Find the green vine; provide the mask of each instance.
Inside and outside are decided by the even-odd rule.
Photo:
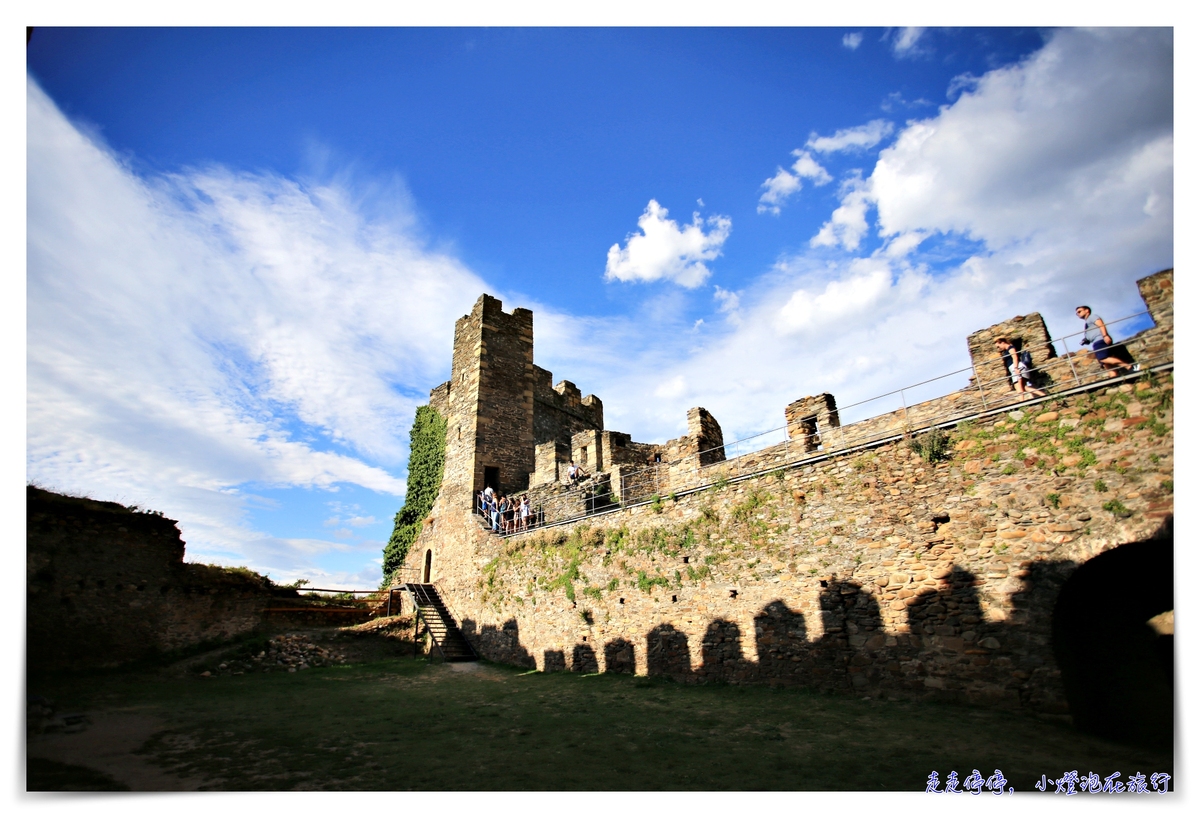
[[[385,581],[389,580],[393,572],[402,565],[412,545],[420,533],[423,522],[428,515],[440,490],[445,462],[446,422],[436,410],[429,406],[421,406],[417,409],[410,437],[410,452],[405,503],[395,517],[394,530],[383,552],[383,570]]]

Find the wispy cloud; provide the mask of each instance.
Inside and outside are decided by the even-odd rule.
[[[900,27],[892,36],[892,49],[895,56],[900,57],[910,57],[924,52],[918,46],[926,31],[925,27]]]
[[[486,285],[452,257],[428,250],[413,234],[410,210],[392,222],[372,221],[360,212],[356,192],[337,182],[305,181],[214,167],[156,176],[139,175],[65,118],[32,79],[28,82],[28,361],[27,440],[29,477],[53,487],[146,505],[183,520],[190,558],[241,562],[276,574],[302,569],[320,549],[345,548],[337,543],[287,544],[256,531],[245,522],[248,508],[261,506],[247,488],[359,486],[398,498],[404,491],[405,436],[415,407],[443,369],[454,321]]]
[[[863,34],[860,32],[851,32],[843,35],[842,42],[843,46],[851,50],[856,50],[861,44],[863,40]]]
[[[817,187],[829,183],[833,178],[812,156],[809,152],[797,149],[792,152],[796,159],[790,171],[779,167],[775,175],[763,183],[764,192],[760,196],[757,212],[779,215],[783,202],[802,189],[802,179],[810,179]]]
[[[889,120],[877,119],[860,126],[838,130],[833,136],[823,137],[812,134],[805,146],[821,153],[830,153],[846,151],[861,151],[875,146],[893,132],[894,126]]]
[[[849,251],[857,250],[864,236],[868,232],[867,213],[872,201],[869,185],[859,174],[853,174],[841,184],[841,201],[839,207],[834,210],[830,218],[810,241],[812,247],[831,247],[839,245]]]
[[[640,233],[627,235],[625,248],[616,243],[609,249],[605,274],[606,280],[633,281],[647,281],[668,280],[687,288],[699,287],[711,275],[706,263],[718,257],[731,229],[731,220],[725,216],[713,216],[703,220],[699,213],[694,213],[692,223],[681,226],[668,217],[668,211],[652,198],[638,221]]]

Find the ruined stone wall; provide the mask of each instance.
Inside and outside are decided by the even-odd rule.
[[[1152,362],[1173,359],[1173,268],[1141,279],[1137,282],[1141,296],[1155,323],[1154,327],[1140,334],[1142,341],[1139,351],[1145,359]]]
[[[626,503],[687,491],[719,480],[782,467],[825,452],[860,447],[1003,407],[1020,405],[1028,396],[1016,392],[1005,374],[997,382],[975,383],[952,393],[841,426],[835,397],[827,393],[794,401],[784,411],[788,437],[786,441],[726,460],[721,442],[721,429],[712,415],[700,407],[689,411],[689,434],[660,444],[627,443],[625,457],[617,464],[610,453],[622,451],[604,443],[604,435],[626,435],[610,432],[586,432],[575,435],[572,456],[593,474],[602,469],[611,472],[614,493]],[[981,372],[993,365],[1004,371],[994,347],[994,338],[1008,335],[1038,348],[1034,361],[1048,371],[1042,385],[1066,389],[1102,383],[1108,376],[1089,352],[1052,357],[1043,322],[1035,312],[974,333],[967,343]],[[1159,324],[1122,341],[1135,358],[1147,368],[1173,360],[1172,269],[1142,279],[1138,283]],[[548,501],[544,518],[551,521],[577,516],[579,503]],[[661,464],[646,464],[655,453],[661,455]],[[601,441],[602,458],[595,453],[597,441]],[[560,467],[556,476],[563,481],[565,473]],[[710,453],[701,463],[702,451]]]
[[[603,428],[603,405],[600,399],[594,395],[581,396],[581,392],[574,383],[564,380],[552,387],[552,372],[534,365],[534,434],[537,445],[553,440],[569,447],[573,434],[590,429],[598,430]]]
[[[804,398],[794,402],[785,407],[785,422],[788,440],[800,442],[804,451],[815,451],[822,447],[822,434],[841,425],[834,397],[827,392],[820,395]]]
[[[1037,312],[1019,316],[971,334],[966,341],[974,369],[973,382],[981,383],[984,389],[995,392],[1009,392],[1012,388],[1003,359],[994,346],[996,339],[1004,337],[1009,339],[1017,349],[1030,352],[1034,367],[1043,368],[1057,355],[1042,317]],[[1054,380],[1046,374],[1042,380],[1048,383]]]
[[[257,629],[275,597],[259,582],[208,566],[183,563],[184,545],[175,521],[148,513],[134,513],[120,505],[58,495],[31,487],[27,490],[27,660],[32,670],[111,665],[204,642],[231,638]]]
[[[353,606],[300,596],[295,589],[276,586],[252,572],[184,562],[185,546],[175,521],[156,514],[132,511],[118,504],[65,496],[28,486],[27,493],[27,663],[32,672],[116,665],[158,654],[229,640],[262,629],[301,625],[355,624],[386,612],[386,596]]]
[[[538,444],[535,449],[535,471],[530,480],[531,488],[544,484],[561,482],[566,480],[566,466],[571,454],[570,446],[555,439],[547,442]]]
[[[1169,374],[1013,412],[956,431],[949,460],[926,463],[902,440],[650,505],[594,516],[586,526],[545,530],[505,540],[490,536],[456,510],[441,504],[409,557],[414,567],[431,550],[434,579],[478,650],[489,658],[533,667],[668,674],[683,679],[790,684],[888,697],[931,697],[1063,712],[1065,702],[1051,644],[1050,621],[1058,590],[1079,565],[1107,549],[1151,536],[1173,512],[1173,389]]]

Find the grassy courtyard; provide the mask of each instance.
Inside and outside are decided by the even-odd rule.
[[[1031,789],[1035,780],[1077,769],[1082,774],[1174,772],[1170,755],[1117,745],[1077,733],[1066,724],[1025,715],[945,705],[874,701],[763,687],[697,686],[631,676],[544,674],[495,665],[445,665],[394,655],[345,666],[208,678],[158,671],[73,675],[31,682],[30,691],[53,698],[59,707],[90,714],[94,731],[131,718],[146,726],[134,740],[127,764],[153,770],[185,789],[232,790],[923,790],[930,771],[958,770],[960,781],[977,768],[986,778],[998,767],[1018,791]],[[29,789],[123,788],[121,758],[109,755],[104,772],[41,757],[36,740],[30,739]]]

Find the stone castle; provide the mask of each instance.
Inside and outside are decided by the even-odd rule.
[[[929,696],[1065,712],[1078,680],[1098,672],[1056,633],[1094,603],[1095,587],[1070,588],[1073,579],[1136,569],[1171,575],[1161,544],[1173,510],[1173,270],[1137,281],[1153,326],[1121,342],[1142,371],[1110,382],[1088,350],[1059,356],[1038,313],[1029,313],[973,333],[966,340],[973,373],[966,387],[939,398],[844,426],[833,394],[801,397],[784,408],[787,440],[740,457],[728,457],[719,422],[702,407],[688,410],[688,434],[660,444],[634,442],[629,434],[605,429],[602,401],[533,363],[533,314],[484,294],[456,324],[450,380],[432,390],[430,403],[447,421],[445,472],[439,496],[403,569],[437,583],[471,643],[486,657],[540,668],[663,673],[680,678],[795,684],[884,696]],[[543,527],[504,539],[489,532],[473,512],[475,495],[487,485],[505,494],[528,493]],[[1031,353],[1048,398],[1019,402],[993,344],[1002,335]],[[1121,609],[1150,654],[1161,650],[1163,626],[1143,623],[1174,608],[1167,594],[1147,592]],[[564,471],[572,459],[590,475],[581,486],[568,485]],[[949,452],[929,431],[949,430]],[[1080,600],[1078,610],[1062,608],[1065,598]]]

